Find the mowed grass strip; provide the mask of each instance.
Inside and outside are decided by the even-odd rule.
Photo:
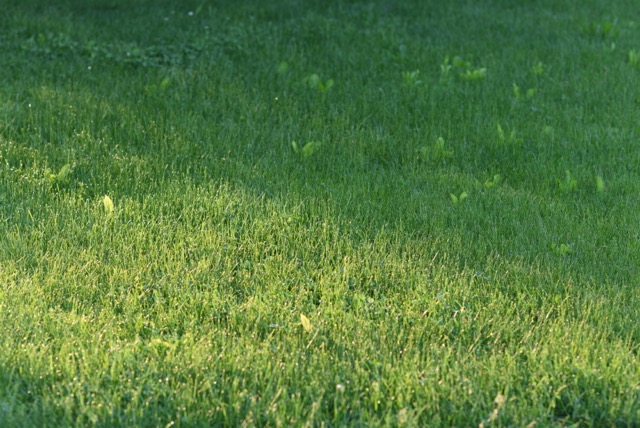
[[[587,1],[563,6],[551,1],[515,5],[510,2],[332,1],[325,2],[135,1],[5,2],[0,20],[0,393],[0,425],[7,426],[546,426],[634,426],[640,424],[639,304],[640,222],[640,161],[637,95],[640,91],[640,40],[634,8],[626,2]]]

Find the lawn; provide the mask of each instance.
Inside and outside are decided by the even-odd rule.
[[[90,0],[0,0],[0,425],[4,427],[393,426],[640,426],[640,21],[635,4],[621,0],[554,1],[288,0]]]

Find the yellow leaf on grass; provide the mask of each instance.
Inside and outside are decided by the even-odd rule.
[[[109,196],[105,195],[103,199],[103,204],[105,211],[109,214],[113,213],[114,209],[115,209],[113,201]]]
[[[310,321],[305,315],[301,313],[300,316],[301,323],[303,327],[306,332],[311,332],[313,331],[313,327]]]

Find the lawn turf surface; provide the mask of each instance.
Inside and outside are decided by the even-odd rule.
[[[249,1],[0,0],[0,285],[0,420],[3,427],[43,426],[152,427],[229,426],[636,426],[640,425],[640,269],[640,16],[635,5],[625,1],[315,1],[307,0]]]

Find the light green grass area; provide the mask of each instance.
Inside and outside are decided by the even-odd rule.
[[[195,426],[640,426],[640,21],[636,3],[625,1],[488,1],[136,0],[0,1],[0,426],[190,427]]]

